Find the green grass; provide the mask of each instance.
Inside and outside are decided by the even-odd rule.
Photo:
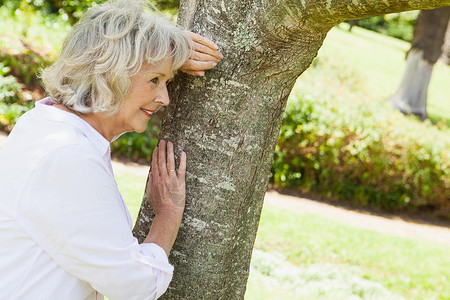
[[[359,27],[354,27],[352,33],[346,30],[347,24],[343,23],[329,32],[312,68],[308,69],[298,80],[297,86],[304,92],[311,95],[315,98],[319,96],[345,93],[350,100],[363,98],[368,101],[374,101],[383,102],[391,96],[397,89],[404,71],[405,63],[405,52],[411,47],[409,43],[373,32]],[[440,121],[450,126],[450,102],[447,101],[450,94],[450,87],[448,83],[450,78],[450,66],[438,62],[434,68],[429,87],[427,108],[430,119],[433,123]]]
[[[114,174],[119,188],[124,200],[127,205],[134,224],[138,215],[144,192],[146,182],[146,178],[139,177],[128,173],[118,172]]]
[[[356,268],[362,278],[380,283],[391,292],[402,296],[408,299],[450,299],[450,248],[444,245],[428,242],[391,236],[372,231],[355,228],[335,221],[309,214],[300,214],[270,206],[265,206],[263,211],[255,247],[269,253],[275,251],[282,253],[291,264],[303,267],[310,267],[315,265],[330,264],[347,269]],[[251,279],[250,285],[256,284]],[[247,299],[256,299],[251,296]]]
[[[265,205],[263,210],[255,246],[246,296],[246,300],[281,299],[400,299],[450,299],[450,247],[430,242],[397,237],[357,228],[314,215],[302,214],[277,208],[273,206]],[[145,184],[145,178],[122,172],[116,172],[116,180],[134,220],[138,212]]]

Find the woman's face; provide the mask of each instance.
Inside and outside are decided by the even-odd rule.
[[[125,98],[122,106],[118,112],[114,117],[117,128],[121,128],[120,133],[132,131],[141,132],[145,131],[149,120],[153,114],[163,106],[167,106],[169,102],[167,87],[168,82],[173,78],[172,64],[172,60],[166,59],[156,66],[143,66],[137,74],[131,77],[131,87]]]

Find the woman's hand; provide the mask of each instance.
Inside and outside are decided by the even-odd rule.
[[[176,173],[173,146],[172,142],[168,142],[166,148],[166,142],[161,140],[158,147],[154,149],[152,160],[152,167],[147,188],[148,201],[154,210],[155,214],[150,230],[143,243],[154,243],[160,246],[165,251],[168,257],[176,238],[180,226],[185,205],[185,182],[186,160],[186,154],[181,152],[178,172]]]
[[[161,214],[171,214],[182,215],[185,205],[185,182],[186,160],[186,156],[185,152],[181,152],[178,172],[176,172],[174,156],[173,144],[169,141],[166,148],[166,142],[161,140],[158,147],[154,149],[152,160],[152,167],[147,188],[148,201],[154,210],[156,215]]]
[[[218,52],[218,47],[215,43],[208,39],[202,36],[195,33],[189,32],[189,34],[193,40],[194,48],[188,60],[180,69],[182,71],[191,75],[204,76],[204,70],[213,69],[216,65],[223,57],[222,53]]]

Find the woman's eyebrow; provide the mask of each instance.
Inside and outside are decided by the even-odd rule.
[[[166,74],[158,72],[152,72],[150,73],[161,75],[159,76],[166,77]],[[174,73],[170,74],[173,75],[169,78],[173,78],[174,77]]]

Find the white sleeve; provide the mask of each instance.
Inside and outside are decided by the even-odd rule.
[[[111,299],[156,299],[165,292],[172,277],[173,268],[169,263],[164,250],[155,244],[139,244],[132,234],[116,184],[111,174],[106,171],[102,159],[88,153],[80,146],[68,146],[49,154],[35,169],[18,200],[17,220],[30,235],[53,259],[56,263],[70,275],[88,283],[96,290]]]

